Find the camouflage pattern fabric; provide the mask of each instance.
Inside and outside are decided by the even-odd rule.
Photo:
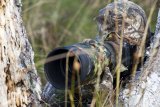
[[[81,95],[83,101],[81,102],[84,103],[91,103],[94,92],[98,92],[102,93],[103,92],[103,99],[101,96],[101,100],[102,102],[104,101],[106,96],[111,89],[112,91],[113,78],[111,73],[109,69],[109,65],[112,64],[111,57],[111,55],[115,53],[113,53],[105,47],[104,41],[101,40],[97,38],[96,40],[82,41],[84,42],[74,45],[74,46],[78,48],[80,53],[76,53],[79,54],[85,53],[93,62],[90,62],[95,66],[90,70],[94,70],[88,74],[85,80],[81,82],[81,86],[77,88],[79,88],[80,89],[75,89],[75,100],[78,104],[78,100],[76,100],[80,98],[76,98],[76,95]],[[65,94],[65,90],[62,90],[56,89],[48,84],[47,84],[42,94],[42,97],[44,101],[48,103],[55,106],[56,105],[64,104]],[[49,89],[47,88],[51,87],[53,88],[52,91]],[[76,91],[76,90],[80,90],[81,91]],[[79,93],[80,92],[82,93]]]
[[[111,68],[110,65],[115,65],[117,58],[118,49],[120,39],[122,34],[125,42],[129,43],[130,45],[134,45],[139,46],[141,42],[146,24],[147,19],[145,13],[141,7],[129,1],[124,3],[117,1],[119,2],[115,2],[108,5],[104,8],[100,10],[99,15],[96,19],[98,24],[99,31],[99,35],[96,40],[85,40],[80,46],[76,45],[78,48],[88,54],[88,56],[95,62],[92,62],[95,66],[93,74],[88,75],[87,80],[82,83],[80,88],[81,92],[82,93],[77,93],[82,95],[82,102],[87,103],[91,103],[92,99],[94,96],[94,90],[96,89],[100,93],[102,93],[102,97],[101,101],[103,104],[106,98],[106,97],[112,88],[113,84],[113,73],[114,69]],[[59,105],[64,102],[64,90],[60,90],[56,89],[48,83],[43,91],[42,95],[42,99],[46,102],[52,105]],[[109,42],[114,49],[114,51],[109,48],[104,47],[106,41]],[[74,102],[78,102],[79,98],[78,100]],[[116,66],[112,66],[113,68]],[[124,68],[126,68],[125,65]]]
[[[119,35],[123,35],[124,40],[133,45],[140,45],[140,43],[144,33],[144,31],[146,24],[147,19],[144,11],[141,7],[134,3],[130,1],[125,2],[119,1],[118,1],[107,5],[106,7],[100,10],[99,15],[96,19],[98,23],[99,32],[100,36],[108,35],[111,32],[115,32]],[[123,24],[124,22],[124,26]]]

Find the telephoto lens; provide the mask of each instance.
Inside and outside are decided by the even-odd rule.
[[[112,62],[112,65],[115,65],[115,55],[114,48],[108,43],[100,43],[95,40],[92,40],[88,43],[84,43],[86,42],[80,43],[78,43],[70,46],[62,47],[55,49],[48,54],[47,59],[44,66],[45,73],[48,80],[52,85],[58,89],[65,89],[66,84],[66,80],[68,81],[67,83],[68,88],[71,88],[71,86],[73,82],[73,74],[74,76],[74,87],[76,87],[80,83],[81,86],[86,81],[95,80],[93,79],[97,76],[98,68],[98,67],[103,71],[104,66],[109,66]]]

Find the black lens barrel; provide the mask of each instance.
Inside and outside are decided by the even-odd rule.
[[[81,81],[85,80],[86,76],[90,73],[93,65],[89,56],[84,52],[77,47],[75,46],[65,46],[67,47],[59,48],[58,48],[49,53],[48,57],[47,55],[47,60],[44,66],[45,73],[48,80],[53,86],[59,89],[65,89],[65,85],[66,77],[68,77],[68,88],[72,87],[71,86],[72,81],[71,79],[73,68],[74,59],[75,57],[77,58],[80,65],[80,69],[79,73],[80,81]],[[67,53],[71,53],[73,55],[68,56],[69,60],[68,69],[68,76],[66,76],[66,65]],[[76,78],[75,80],[75,85],[79,84],[78,83],[78,81]]]

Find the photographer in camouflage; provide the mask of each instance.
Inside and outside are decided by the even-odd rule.
[[[82,85],[81,83],[81,87],[74,91],[74,100],[75,104],[79,105],[84,107],[90,104],[99,103],[104,106],[107,105],[111,105],[111,102],[105,100],[109,95],[110,97],[106,100],[111,100],[111,93],[113,88],[113,81],[115,77],[115,69],[118,62],[119,57],[120,45],[121,40],[123,37],[122,58],[122,62],[120,70],[123,72],[124,76],[128,76],[131,72],[132,71],[132,67],[135,63],[136,60],[141,58],[141,56],[137,56],[137,54],[139,50],[141,42],[143,38],[147,19],[145,13],[141,7],[129,1],[125,2],[117,1],[119,2],[114,2],[109,4],[104,8],[100,10],[99,14],[96,18],[96,19],[98,26],[99,34],[96,38],[95,40],[88,39],[83,41],[83,44],[85,44],[88,46],[96,48],[96,49],[102,53],[108,53],[108,57],[102,57],[106,55],[101,54],[97,56],[100,56],[100,62],[98,62],[94,65],[99,65],[97,70],[95,71],[97,74],[96,78],[92,78],[86,79],[90,81],[84,81]],[[63,106],[65,102],[65,91],[63,90],[57,89],[54,87],[49,83],[47,83],[42,94],[42,99],[47,103],[54,107],[58,106],[63,107]],[[149,47],[149,38],[151,37],[147,36],[145,47]],[[100,97],[98,97],[97,103],[95,99],[96,94],[97,92]],[[104,64],[104,59],[110,61]],[[150,31],[148,29],[148,35],[150,35]],[[105,50],[103,46],[104,45],[106,46]],[[146,54],[141,54],[144,55]]]

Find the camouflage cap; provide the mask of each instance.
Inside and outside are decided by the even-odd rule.
[[[131,45],[139,45],[143,36],[146,24],[147,19],[144,11],[141,7],[134,3],[130,1],[124,2],[118,1],[109,4],[104,8],[99,11],[99,15],[96,19],[98,23],[99,33],[100,36],[107,35],[111,32],[115,32],[119,35],[121,35],[122,34],[124,38],[124,41],[128,41]],[[124,21],[124,25],[123,23]]]

